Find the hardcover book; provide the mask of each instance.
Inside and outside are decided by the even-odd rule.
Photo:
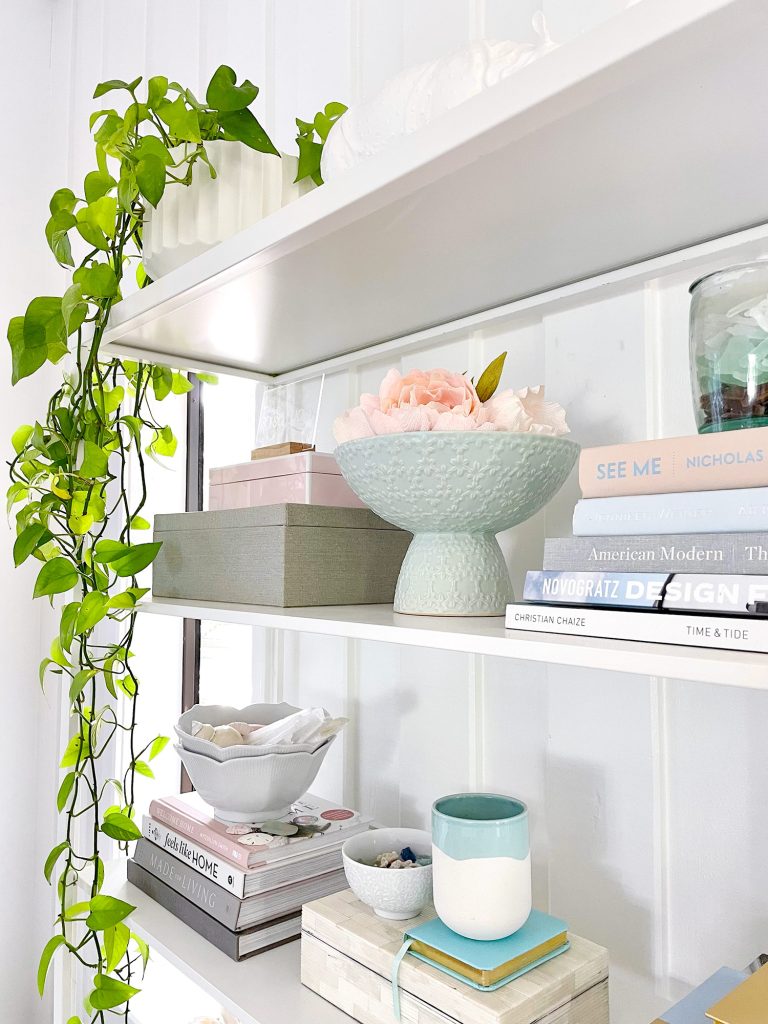
[[[458,935],[436,917],[407,931],[403,939],[411,941],[408,953],[483,991],[492,991],[569,949],[566,922],[534,909],[524,926],[511,936],[495,941],[478,941]]]
[[[654,1024],[708,1024],[706,1011],[714,1003],[743,982],[747,975],[743,972],[723,967],[663,1014]]]
[[[768,619],[743,619],[702,615],[670,614],[658,614],[645,611],[546,607],[522,603],[514,603],[507,606],[506,629],[680,645],[762,653],[768,653]]]
[[[573,518],[573,532],[575,536],[629,535],[737,532],[763,532],[768,530],[768,487],[748,489],[651,494],[623,497],[583,499],[577,503]]]
[[[640,570],[667,573],[704,572],[711,574],[768,574],[768,533],[732,533],[725,534],[645,535],[639,536],[548,538],[545,542],[543,567],[547,570],[610,570],[621,572]]]
[[[582,449],[579,462],[579,481],[584,498],[684,491],[730,489],[768,486],[768,427],[744,430],[718,432],[673,438]]]
[[[227,860],[145,815],[143,819],[142,828],[144,838],[187,864],[197,872],[241,899],[272,889],[342,867],[341,848],[343,840],[320,848],[308,843],[306,852],[298,854],[294,851],[302,847],[285,845],[277,848],[278,852],[270,862],[245,869],[237,867]]]
[[[303,903],[337,891],[347,885],[343,869],[339,869],[242,900],[207,879],[190,866],[142,838],[137,842],[134,854],[134,862],[154,876],[230,930],[239,931],[271,919],[297,912]]]
[[[308,837],[274,837],[254,832],[246,836],[230,835],[225,824],[215,819],[211,809],[195,792],[151,801],[150,817],[242,868],[256,867],[287,856],[285,846],[298,855],[340,844],[353,835],[368,828],[372,819],[309,794],[293,804],[292,816],[301,818],[304,824],[315,824],[324,828],[324,832]]]
[[[707,1010],[707,1017],[717,1024],[764,1024],[768,1018],[768,966],[764,966],[755,973],[750,975],[740,984]]]
[[[448,1021],[476,1024],[584,1024],[608,1024],[608,955],[605,949],[571,933],[569,950],[495,991],[478,991],[417,958],[406,954],[400,965],[399,976],[401,1019],[405,1024],[444,1024]],[[357,1020],[382,1022],[393,1020],[392,972],[395,956],[403,942],[403,923],[379,918],[348,890],[304,906],[302,920],[301,982]],[[429,907],[409,924],[411,931],[434,916],[434,909]]]
[[[664,611],[682,611],[741,616],[768,615],[768,576],[647,573],[641,572],[578,572],[549,570],[527,572],[523,595],[525,601],[537,604],[607,607]]]
[[[234,960],[239,961],[282,944],[297,937],[301,930],[301,916],[299,911],[279,919],[271,920],[238,933],[231,931],[135,862],[129,858],[127,866],[127,877],[130,882],[193,930]]]

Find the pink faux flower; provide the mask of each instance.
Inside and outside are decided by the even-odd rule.
[[[387,374],[382,382],[379,393],[380,410],[386,414],[394,408],[425,406],[438,413],[451,412],[457,415],[468,416],[477,413],[481,404],[473,385],[465,376],[442,369],[437,369],[426,372],[414,370],[403,376],[394,367]]]
[[[565,411],[559,404],[545,401],[543,385],[515,390],[506,390],[495,395],[484,404],[483,409],[497,430],[511,432],[528,432],[553,435],[561,435],[569,432],[565,417]]]
[[[407,432],[436,431],[501,431],[522,433],[527,432],[556,435],[568,432],[564,410],[557,403],[545,402],[543,386],[503,391],[482,404],[473,385],[465,376],[440,369],[425,372],[415,369],[404,376],[392,368],[384,378],[378,395],[361,394],[360,405],[339,416],[334,424],[334,436],[338,443],[370,436]]]

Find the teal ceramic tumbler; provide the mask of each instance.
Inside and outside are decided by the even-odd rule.
[[[531,913],[531,876],[528,813],[526,805],[518,799],[497,794],[467,793],[439,798],[432,807],[433,871],[434,904],[439,918],[452,930],[470,939],[495,940],[508,936],[521,928]]]

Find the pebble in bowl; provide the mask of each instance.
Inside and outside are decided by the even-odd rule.
[[[343,865],[350,888],[359,900],[373,909],[379,917],[392,920],[407,920],[417,916],[432,899],[432,863],[398,870],[373,866],[374,862],[381,854],[408,848],[419,858],[431,858],[432,850],[431,833],[422,830],[403,828],[383,828],[369,831],[348,839],[342,847]]]
[[[240,757],[225,761],[219,761],[176,744],[175,749],[184,765],[195,788],[203,799],[213,807],[216,818],[228,824],[257,823],[281,818],[288,814],[293,803],[309,790],[333,742],[333,737],[312,753],[291,750],[266,754],[259,757]]]

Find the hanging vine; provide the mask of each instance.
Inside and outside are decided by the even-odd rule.
[[[51,397],[43,421],[19,427],[14,434],[7,509],[15,514],[17,536],[12,553],[17,567],[31,557],[42,563],[34,587],[34,598],[75,593],[60,609],[59,631],[39,669],[41,686],[49,675],[58,677],[70,704],[72,736],[60,762],[64,773],[56,802],[63,819],[63,838],[47,857],[44,877],[58,888],[56,930],[42,952],[37,983],[42,996],[52,957],[63,947],[92,978],[82,1016],[72,1015],[68,1024],[104,1022],[108,1013],[128,1020],[129,1000],[137,993],[136,980],[147,964],[148,946],[126,923],[133,907],[103,892],[105,838],[125,848],[141,834],[134,820],[136,774],[152,777],[150,763],[169,741],[162,735],[139,747],[136,725],[140,683],[131,665],[137,604],[146,592],[138,576],[156,557],[161,544],[135,539],[151,525],[142,515],[147,498],[145,458],[173,457],[178,441],[157,410],[157,404],[192,387],[185,376],[166,367],[103,355],[101,345],[112,306],[119,302],[127,272],[135,272],[140,288],[148,282],[141,264],[142,229],[148,204],[156,207],[168,185],[190,185],[195,164],[202,160],[214,177],[204,144],[215,139],[239,141],[262,153],[279,154],[250,108],[259,90],[247,79],[238,85],[234,70],[223,65],[212,75],[203,104],[187,89],[160,76],[149,79],[140,99],[141,80],[104,82],[95,89],[94,99],[114,92],[129,94],[124,111],[105,107],[90,117],[97,165],[84,178],[82,196],[62,187],[52,197],[45,237],[59,265],[73,269],[64,297],[38,296],[8,326],[14,383],[69,355],[61,385]],[[120,777],[109,777],[107,751],[116,750],[119,737],[128,756]],[[86,250],[76,266],[73,243]]]

